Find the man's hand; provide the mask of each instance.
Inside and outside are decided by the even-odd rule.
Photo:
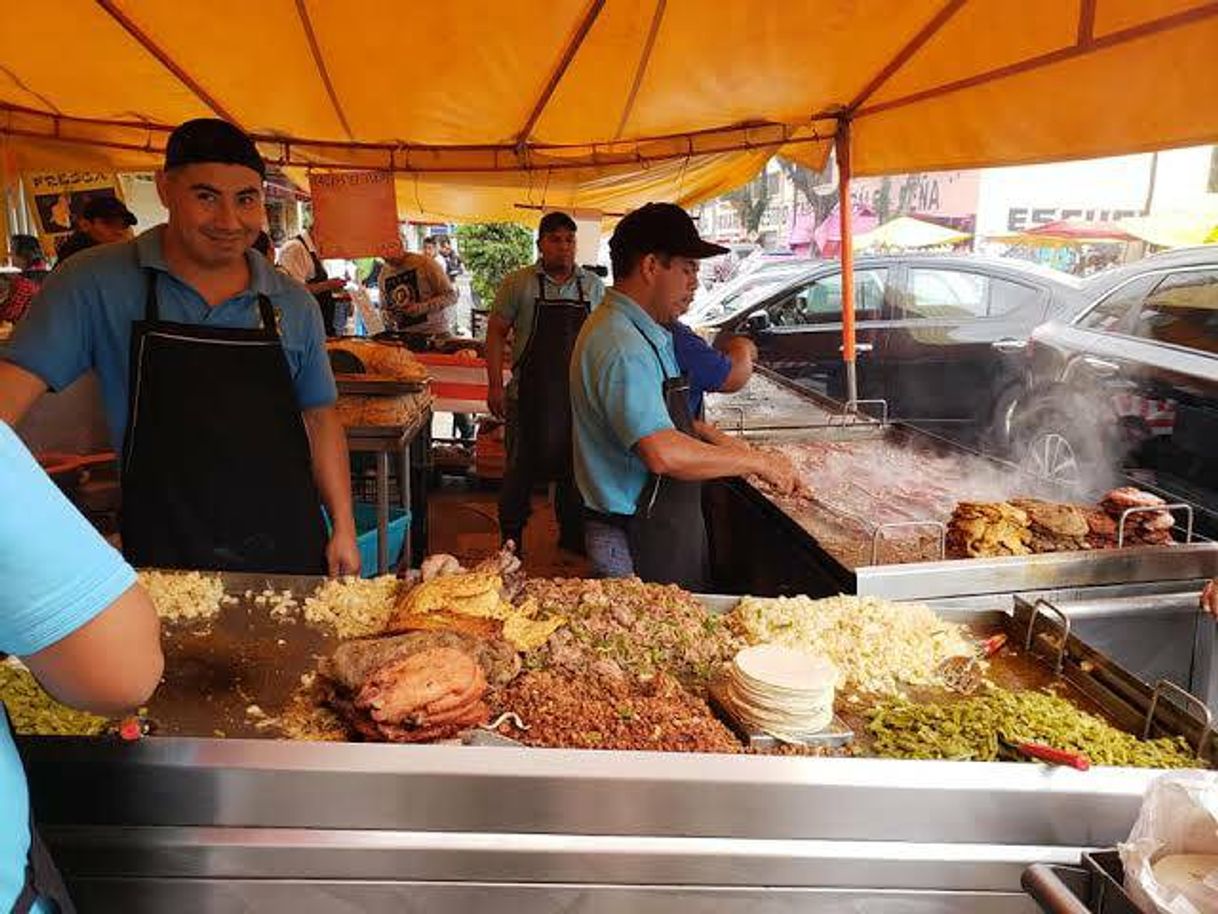
[[[361,565],[359,552],[354,531],[336,531],[332,534],[326,549],[326,555],[328,570],[328,574],[332,577],[359,575],[361,570]]]
[[[1202,592],[1200,601],[1201,609],[1205,612],[1218,617],[1218,579],[1211,579],[1205,586]]]
[[[802,482],[793,464],[785,455],[772,452],[757,451],[754,472],[776,490],[777,494],[784,495],[809,494]]]
[[[722,343],[722,350],[730,356],[738,355],[743,358],[747,358],[751,362],[755,362],[758,357],[758,348],[752,339],[742,335],[728,336]]]
[[[506,400],[505,389],[502,384],[488,386],[487,405],[489,410],[494,417],[500,420],[504,420],[506,416]]]

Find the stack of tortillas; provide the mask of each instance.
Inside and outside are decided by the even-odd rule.
[[[784,741],[797,742],[828,727],[832,720],[835,691],[838,675],[836,667],[824,657],[775,644],[763,644],[743,649],[736,655],[728,675],[726,697],[742,722]]]

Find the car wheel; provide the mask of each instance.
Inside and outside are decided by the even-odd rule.
[[[1073,444],[1067,436],[1053,429],[1046,429],[1036,432],[1025,446],[1021,465],[1024,470],[1036,476],[1058,483],[1073,487],[1079,485],[1083,479],[1079,457]]]

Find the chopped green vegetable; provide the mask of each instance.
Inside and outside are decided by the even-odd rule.
[[[64,706],[56,701],[42,689],[31,673],[25,669],[0,662],[0,699],[6,707],[16,732],[27,735],[95,735],[103,732],[109,723],[106,718]]]

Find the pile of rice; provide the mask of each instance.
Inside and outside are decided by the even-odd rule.
[[[183,572],[169,572],[146,570],[138,572],[139,582],[149,594],[161,619],[169,621],[194,621],[210,619],[219,615],[222,605],[238,602],[235,597],[226,596],[223,582],[218,575],[201,573],[197,571]]]
[[[332,626],[341,639],[377,634],[383,631],[393,610],[401,582],[391,574],[369,579],[350,577],[328,580],[304,601],[303,615],[307,622]]]
[[[732,628],[752,644],[775,643],[821,655],[829,659],[841,672],[846,690],[868,693],[895,694],[904,686],[941,685],[939,666],[952,656],[973,656],[974,649],[961,626],[941,619],[928,607],[916,604],[898,604],[875,597],[839,596],[817,600],[800,596],[769,598],[744,597],[728,617]]]

